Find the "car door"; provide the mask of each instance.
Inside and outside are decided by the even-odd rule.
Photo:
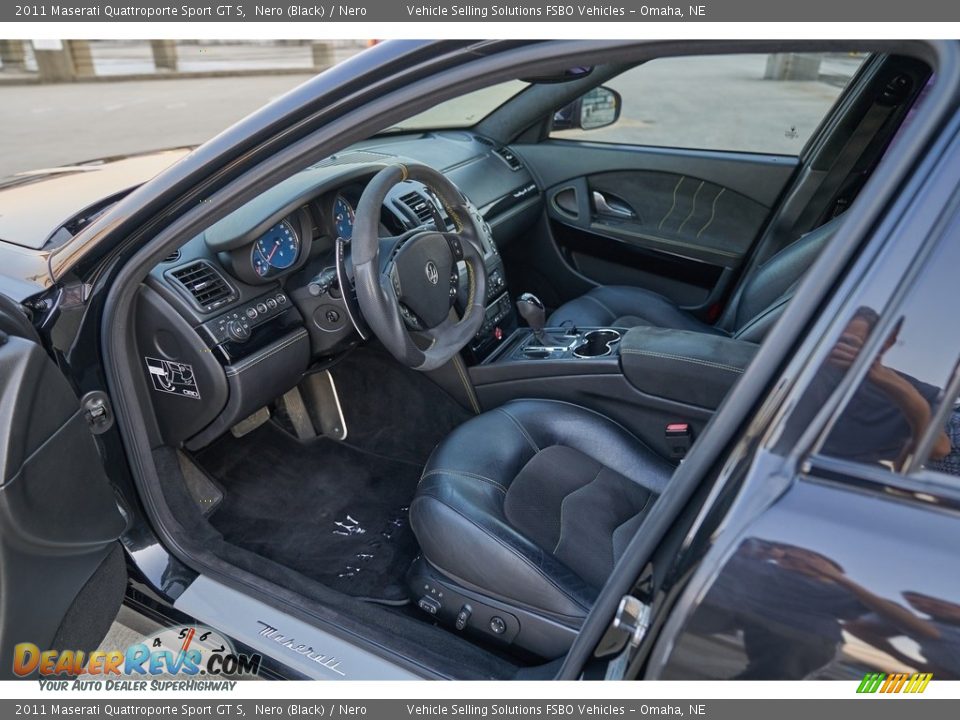
[[[953,303],[960,299],[955,270],[960,259],[960,161],[960,145],[955,138],[936,149],[940,164],[913,196],[906,189],[874,262],[864,257],[838,293],[850,293],[823,315],[821,332],[810,332],[819,349],[807,361],[799,351],[797,364],[807,363],[806,378],[781,400],[785,411],[756,454],[743,452],[743,465],[730,476],[743,475],[743,485],[730,508],[712,513],[686,542],[694,549],[673,573],[691,580],[676,601],[650,656],[645,677],[663,679],[843,679],[851,681],[850,692],[920,693],[929,681],[960,679],[960,574],[954,572],[960,525],[960,325]]]
[[[545,188],[549,232],[538,239],[545,245],[535,253],[531,276],[540,280],[536,288],[547,303],[554,306],[599,285],[630,285],[657,292],[712,321],[720,309],[717,304],[732,287],[751,251],[803,163],[800,157],[865,59],[861,56],[733,55],[665,58],[638,65],[603,84],[619,95],[621,108],[615,123],[587,130],[565,108],[556,115],[549,136],[543,141],[514,147],[535,171]]]
[[[122,548],[117,541],[125,527],[124,516],[103,467],[87,415],[67,381],[45,351],[19,306],[0,295],[0,495],[0,678],[18,677],[14,663],[16,646],[27,642],[37,648],[30,656],[21,655],[21,671],[35,665],[38,653],[49,649],[90,651],[98,646],[117,613],[126,588],[126,567]]]

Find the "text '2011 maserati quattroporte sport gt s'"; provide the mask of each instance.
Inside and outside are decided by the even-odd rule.
[[[97,646],[122,606],[171,628],[200,624],[252,657],[265,677],[337,679],[862,678],[865,672],[906,670],[960,678],[960,574],[953,572],[960,521],[960,324],[956,313],[960,256],[960,44],[953,42],[570,41],[388,41],[330,69],[200,146],[112,159],[12,177],[0,186],[0,569],[0,667],[5,676],[36,676],[11,662],[19,645],[87,651]]]

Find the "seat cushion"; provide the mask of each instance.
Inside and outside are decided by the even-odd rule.
[[[599,587],[605,582],[622,547],[622,536],[617,536],[618,531],[631,525],[630,521],[644,515],[654,496],[650,489],[625,477],[582,452],[566,446],[559,445],[546,448],[535,454],[521,470],[506,492],[503,513],[511,525],[564,563],[592,586]],[[615,536],[620,537],[621,543],[614,543]]]
[[[673,302],[661,295],[639,288],[627,286],[601,286],[592,289],[582,296],[564,304],[551,315],[547,326],[560,327],[566,324],[581,327],[621,327],[650,326],[686,330],[716,334],[723,334],[720,330],[699,320],[676,306]]]
[[[562,620],[582,620],[620,555],[648,513],[673,471],[673,466],[653,453],[623,427],[594,411],[559,401],[522,399],[477,416],[458,428],[438,446],[428,462],[410,510],[411,524],[427,561],[445,575],[465,587],[514,606]]]

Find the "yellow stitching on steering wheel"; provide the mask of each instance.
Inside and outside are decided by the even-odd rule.
[[[469,285],[468,286],[468,295],[466,311],[461,321],[465,320],[469,316],[472,311],[475,289],[475,281],[471,264],[468,260],[466,264]]]
[[[463,232],[463,224],[460,219],[458,214],[456,213],[443,196],[436,188],[428,183],[423,182],[424,185],[433,192],[436,198],[440,200],[448,214],[453,220],[456,230],[459,233]]]

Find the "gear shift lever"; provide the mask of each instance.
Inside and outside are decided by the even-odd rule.
[[[543,344],[544,340],[543,335],[543,330],[546,323],[546,318],[544,305],[536,296],[531,293],[524,293],[518,299],[516,303],[518,311],[521,316],[531,328],[538,343]]]

